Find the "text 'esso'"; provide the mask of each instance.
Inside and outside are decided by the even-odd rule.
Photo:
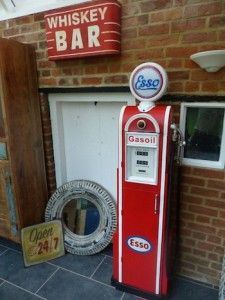
[[[151,251],[152,248],[150,243],[145,239],[141,237],[135,236],[131,236],[127,241],[127,245],[133,250],[141,253],[145,253]]]

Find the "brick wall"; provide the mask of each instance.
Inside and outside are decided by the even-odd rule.
[[[192,278],[217,285],[221,269],[222,257],[224,253],[225,245],[225,177],[224,171],[213,170],[188,167],[182,167],[182,176],[181,180],[182,184],[180,227],[181,240],[180,247],[180,256],[179,273]]]
[[[173,95],[202,95],[225,96],[225,68],[216,73],[208,73],[202,70],[188,58],[192,54],[199,51],[224,48],[225,32],[225,1],[207,0],[122,0],[122,54],[114,57],[91,58],[60,61],[56,62],[48,61],[47,55],[43,13],[23,17],[12,20],[0,22],[0,32],[2,37],[15,39],[22,42],[33,44],[36,49],[40,87],[56,87],[127,86],[130,72],[140,63],[148,61],[158,62],[167,70],[169,78],[168,94]],[[182,167],[181,230],[181,240],[178,273],[214,285],[218,285],[219,273],[225,245],[225,179],[224,170],[220,171],[188,167]],[[55,188],[55,176],[48,103],[46,97],[42,95],[41,102],[48,182],[50,194]],[[176,119],[178,119],[179,103],[175,103]]]

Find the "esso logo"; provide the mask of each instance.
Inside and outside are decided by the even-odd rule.
[[[135,236],[131,236],[127,241],[127,245],[133,250],[137,252],[143,253],[147,253],[147,252],[151,251],[152,248],[150,243],[145,239],[141,237]]]
[[[146,137],[145,138],[143,137],[135,137],[131,135],[132,136],[129,136],[128,140],[130,141],[128,142],[135,143],[143,143],[148,144],[150,143],[150,139]]]
[[[153,101],[157,100],[162,97],[165,92],[167,88],[168,80],[166,72],[160,65],[155,63],[150,62],[148,63],[144,63],[136,67],[134,71],[131,73],[130,80],[130,89],[135,98],[141,101]]]

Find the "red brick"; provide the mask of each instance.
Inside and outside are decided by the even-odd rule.
[[[64,75],[67,76],[71,76],[72,74],[72,69],[68,68],[65,68],[61,69],[63,77]]]
[[[214,226],[219,227],[222,229],[224,229],[225,227],[225,218],[224,220],[220,219],[214,219],[212,223]]]
[[[220,171],[208,169],[194,168],[193,171],[193,175],[199,176],[207,178],[222,179],[224,178],[224,170]]]
[[[212,197],[218,197],[219,193],[218,191],[206,188],[195,187],[191,187],[191,191],[193,194],[209,197],[209,198]]]
[[[137,32],[137,28],[127,28],[125,27],[122,31],[123,40],[124,39],[136,38],[138,34]]]
[[[108,65],[104,65],[106,64],[102,65],[98,65],[96,71],[98,73],[108,73]]]
[[[137,51],[136,56],[135,54],[135,59],[138,60],[149,60],[149,59],[153,60],[157,58],[161,58],[164,57],[164,49],[147,49],[145,50]]]
[[[185,82],[185,92],[195,92],[200,90],[200,83],[198,82],[192,82],[188,81],[190,82]]]
[[[196,243],[196,240],[195,240],[191,238],[185,238],[183,242],[184,245],[194,247]]]
[[[41,13],[34,14],[34,21],[36,22],[44,20],[44,18],[45,12],[41,12]]]
[[[155,12],[151,14],[150,15],[150,20],[151,24],[153,22],[172,21],[171,20],[181,19],[182,17],[182,9],[180,8],[173,8],[171,9],[166,10],[159,12]]]
[[[87,85],[98,85],[102,83],[102,78],[94,77],[85,77],[87,78],[82,78],[81,81],[82,84]]]
[[[212,216],[216,217],[218,215],[218,211],[214,209],[211,209],[206,207],[194,205],[189,205],[189,211],[196,213],[205,215],[206,216]]]
[[[213,180],[209,180],[208,183],[208,187],[217,189],[221,190],[225,190],[225,181]]]
[[[203,203],[203,199],[199,197],[192,195],[188,195],[190,194],[186,195],[186,194],[184,195],[183,196],[182,200],[186,202],[185,203],[201,204]]]
[[[199,232],[192,232],[192,237],[199,240],[206,240],[206,234]]]
[[[225,25],[225,16],[216,16],[214,17],[210,17],[209,23],[209,27],[221,27],[219,26],[224,27]]]
[[[220,72],[215,73],[214,72],[214,76],[212,76],[213,73],[210,73],[206,72],[198,67],[198,69],[196,70],[192,70],[191,73],[191,80],[202,81],[210,81],[221,80],[221,74],[217,74]],[[196,66],[197,68],[197,65]]]
[[[177,44],[179,41],[179,36],[178,34],[176,35],[165,35],[149,36],[147,42],[147,47],[167,47],[173,45],[177,45]]]
[[[128,64],[123,64],[122,67],[122,72],[127,72],[131,73],[134,69],[134,67],[133,63],[126,63]]]
[[[224,218],[225,220],[225,210],[223,211],[219,211],[219,217]]]
[[[57,86],[57,83],[56,78],[40,78],[39,81],[40,86]]]
[[[204,274],[215,277],[218,276],[218,272],[215,270],[213,270],[211,269],[198,266],[197,269],[198,271]]]
[[[145,13],[146,11],[151,12],[151,11],[161,9],[165,9],[171,7],[171,1],[169,0],[148,0],[146,1],[144,3],[144,1],[140,3],[141,11],[141,12]]]
[[[167,67],[170,68],[181,68],[183,65],[183,60],[179,58],[172,58],[168,60],[167,61]]]
[[[59,78],[58,83],[57,85],[60,86],[73,86],[73,79],[68,77],[62,77],[64,78]]]
[[[206,199],[205,202],[206,205],[210,207],[219,208],[225,209],[225,201],[221,201],[217,200]]]
[[[130,16],[132,17],[123,18],[122,20],[122,24],[123,28],[133,27],[139,25],[138,20],[139,19],[135,16]]]
[[[182,58],[189,57],[189,56],[197,51],[197,47],[171,47],[166,49],[166,57],[171,57]]]
[[[204,257],[206,257],[206,252],[198,249],[193,249],[193,254],[199,256],[203,258]]]
[[[194,270],[196,269],[196,265],[192,263],[184,261],[182,263],[182,267],[187,269]]]
[[[204,18],[200,19],[193,19],[181,20],[172,22],[171,32],[182,32],[182,33],[186,31],[195,30],[200,30],[206,27],[206,19],[202,19]]]
[[[215,234],[216,230],[217,229],[211,226],[208,226],[195,223],[188,223],[188,228],[192,230],[196,230],[195,231],[204,233],[209,234]]]
[[[181,180],[186,183],[192,185],[200,186],[204,186],[205,184],[205,180],[200,178],[193,177],[187,176],[182,176],[182,179]]]
[[[193,33],[195,32],[183,34],[182,42],[185,43],[201,43],[206,41],[209,42],[215,42],[217,38],[217,35],[215,31],[213,32],[203,32]]]
[[[190,213],[185,212],[181,212],[181,216],[183,220],[189,220],[193,221],[195,219],[195,215]]]
[[[183,87],[183,83],[181,82],[171,82],[169,85],[168,89],[168,93],[171,93],[169,92],[173,93],[174,91],[179,92],[183,92],[184,88]]]
[[[28,33],[33,32],[41,30],[40,29],[39,23],[33,23],[29,24],[26,24],[20,27],[20,29],[21,33],[26,33],[24,34]]]
[[[128,16],[132,16],[137,15],[140,11],[140,9],[137,3],[129,3],[129,5],[123,5],[122,13],[123,17]],[[146,13],[146,11],[143,12]]]
[[[132,40],[127,40],[129,41],[124,40],[122,44],[122,49],[125,50],[129,50],[134,49],[132,50],[138,49],[142,49],[146,43],[146,39],[136,39]]]
[[[215,244],[221,245],[222,240],[221,237],[219,237],[214,235],[210,235],[207,237],[207,241],[208,241]]]
[[[10,29],[5,29],[3,32],[3,37],[9,37],[17,35],[20,33],[19,28],[8,28]]]
[[[209,260],[218,261],[218,255],[213,253],[208,253],[208,256]]]
[[[109,83],[128,83],[128,76],[126,75],[116,75],[114,76],[109,76],[105,77],[104,82],[108,84]]]
[[[211,263],[210,267],[213,269],[219,271],[220,273],[222,268],[220,263],[216,263],[215,262]]]
[[[216,248],[216,246],[210,243],[206,242],[199,241],[197,244],[197,246],[198,248],[206,251],[209,252],[211,251],[214,252]]]
[[[185,7],[184,12],[184,18],[192,18],[202,16],[207,16],[216,14],[220,14],[222,11],[222,2],[218,1],[218,2],[203,4],[189,6]]]
[[[27,15],[29,16],[25,16],[15,19],[15,23],[16,25],[20,25],[32,23],[34,22],[34,15]]]
[[[145,36],[161,34],[168,34],[169,32],[169,24],[167,23],[162,24],[152,25],[144,26],[140,28],[139,29],[139,36]]]
[[[219,33],[219,39],[220,41],[224,41],[225,37],[225,30],[221,30]]]
[[[225,236],[225,229],[220,229],[219,231],[218,229],[217,235],[220,237],[224,238]]]
[[[171,71],[167,72],[168,74],[169,81],[170,80],[185,80],[189,79],[189,72],[187,71]]]
[[[217,82],[202,82],[201,86],[201,90],[204,92],[217,92],[219,87],[219,83]]]
[[[191,255],[185,255],[184,258],[186,261],[191,261],[191,262],[196,264],[197,265],[201,265],[207,267],[205,266],[209,266],[209,261],[205,259],[200,259],[202,258]]]
[[[208,224],[210,223],[210,218],[205,216],[197,216],[196,218],[196,222]]]

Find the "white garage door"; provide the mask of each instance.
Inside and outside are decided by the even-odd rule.
[[[124,105],[134,103],[131,95],[127,93],[82,94],[54,94],[50,95],[50,104],[53,135],[53,140],[56,170],[57,186],[69,181],[76,179],[85,179],[94,181],[103,186],[116,200],[116,172],[118,157],[118,120],[121,107]]]

